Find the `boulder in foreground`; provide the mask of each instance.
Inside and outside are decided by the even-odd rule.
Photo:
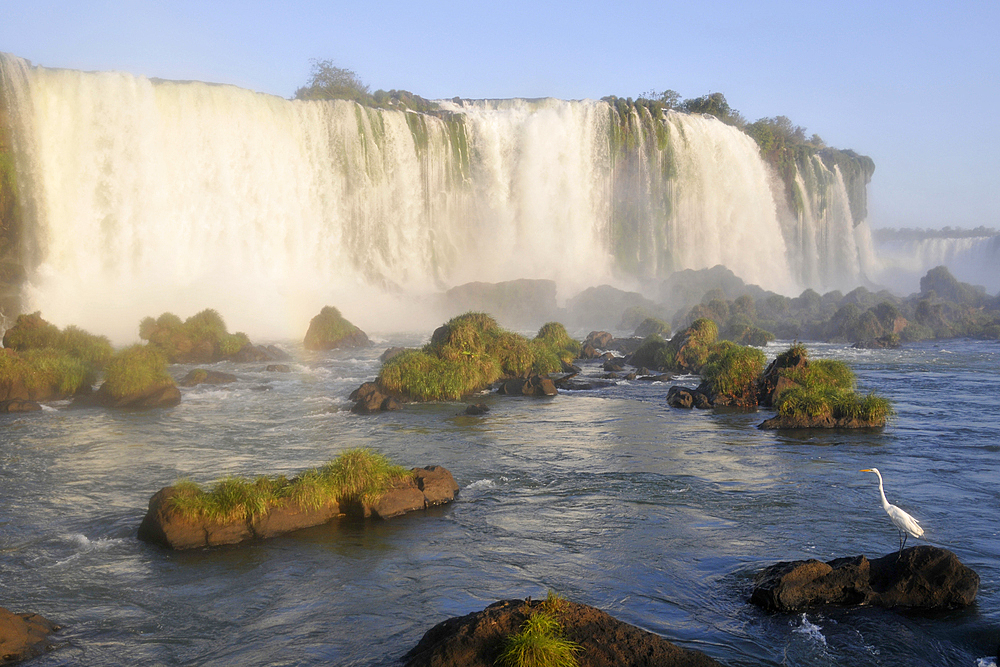
[[[618,620],[594,607],[563,600],[555,615],[562,627],[564,638],[580,646],[580,650],[575,655],[579,667],[620,667],[629,666],[668,667],[705,667],[719,665],[716,661],[702,653],[681,648],[657,635]],[[443,621],[427,631],[418,644],[402,658],[405,667],[494,667],[507,638],[518,632],[531,614],[544,607],[546,602],[529,600],[501,600],[481,611]]]
[[[950,609],[968,606],[975,600],[980,579],[977,573],[960,562],[953,552],[932,546],[920,545],[870,561],[864,556],[841,558],[824,563],[816,559],[778,563],[763,570],[757,575],[750,601],[768,611],[793,612],[825,604],[878,606],[886,608],[912,608],[929,610]]]
[[[41,653],[49,648],[49,642],[48,635],[60,629],[57,625],[37,614],[29,613],[14,613],[0,606],[0,664],[7,664],[31,658]]]

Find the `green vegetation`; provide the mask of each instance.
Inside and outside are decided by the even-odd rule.
[[[6,331],[3,338],[4,347],[18,351],[50,349],[62,352],[72,358],[80,360],[96,369],[102,369],[114,351],[107,337],[91,334],[73,325],[68,326],[62,331],[42,318],[39,312],[30,314],[22,314],[17,317],[15,325]]]
[[[524,622],[519,632],[507,637],[501,654],[498,658],[496,664],[502,667],[575,667],[579,664],[575,656],[582,648],[563,636],[563,628],[557,615],[566,602],[550,591],[547,599],[539,605],[537,610],[532,612]]]
[[[344,318],[337,308],[330,306],[325,306],[311,321],[304,339],[304,348],[311,350],[322,350],[368,343],[367,336],[356,326]]]
[[[332,502],[345,503],[362,502],[370,504],[376,502],[396,482],[411,474],[409,470],[394,464],[385,456],[368,449],[350,449],[321,467],[307,470],[290,480],[283,476],[273,477],[260,476],[252,480],[233,478],[222,479],[207,493],[191,481],[181,481],[174,485],[176,493],[171,500],[173,509],[183,517],[220,522],[249,521],[261,517],[277,506],[293,505],[305,510],[314,510]]]
[[[0,400],[11,398],[20,398],[34,400],[47,400],[70,396],[90,389],[96,379],[96,373],[91,365],[64,352],[53,348],[40,348],[19,352],[9,349],[0,350]]]
[[[492,317],[484,313],[470,312],[454,318],[436,332],[431,342],[419,350],[406,351],[384,363],[376,381],[383,392],[420,401],[439,400],[456,400],[487,387],[501,378],[526,377],[532,373],[545,374],[561,370],[563,359],[572,359],[578,352],[580,344],[570,339],[561,324],[550,323],[542,327],[537,337],[531,341],[517,334],[501,329]]]
[[[370,93],[370,89],[353,70],[336,66],[332,60],[311,59],[311,75],[308,84],[296,90],[294,100],[351,100],[367,107],[408,109],[424,113],[438,110],[438,105],[417,95],[404,90],[377,91]]]
[[[762,351],[753,347],[744,347],[728,341],[717,343],[710,354],[707,362],[701,370],[701,376],[712,395],[726,395],[737,399],[736,404],[746,407],[755,407],[757,403],[757,382],[764,370],[766,358]]]
[[[662,335],[669,335],[671,328],[669,324],[658,318],[652,317],[647,317],[640,322],[635,328],[634,335],[643,338],[653,334]]]
[[[145,393],[158,388],[174,385],[174,381],[167,371],[167,358],[159,349],[150,345],[134,345],[114,354],[107,363],[102,391],[117,399]]]
[[[140,322],[139,329],[140,338],[149,342],[149,346],[158,350],[164,355],[169,363],[183,363],[195,361],[206,362],[233,358],[240,349],[251,341],[242,331],[230,335],[220,314],[213,309],[206,309],[183,321],[174,313],[164,313],[157,318],[147,317]]]
[[[809,360],[806,346],[796,343],[776,358],[774,365],[778,375],[792,381],[794,385],[783,390],[772,399],[780,417],[817,419],[856,420],[873,424],[884,424],[885,420],[894,413],[889,400],[873,393],[862,396],[855,391],[855,375],[843,362],[832,360]]]

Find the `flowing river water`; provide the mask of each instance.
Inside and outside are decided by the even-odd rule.
[[[898,414],[882,432],[765,432],[755,428],[769,413],[677,410],[665,406],[666,384],[632,381],[601,390],[562,393],[548,400],[482,396],[492,410],[482,417],[460,416],[462,403],[424,404],[373,417],[351,415],[348,392],[377,373],[379,352],[390,345],[420,343],[421,334],[382,336],[372,349],[314,354],[286,344],[296,358],[290,374],[267,373],[262,365],[216,364],[241,378],[235,385],[187,388],[177,408],[136,413],[51,406],[40,413],[0,417],[0,606],[39,613],[65,627],[55,638],[57,649],[34,660],[31,665],[392,665],[438,621],[479,610],[499,599],[560,593],[732,665],[991,665],[1000,642],[1000,465],[1000,346],[995,342],[948,341],[883,351],[859,351],[836,345],[810,345],[811,356],[844,359],[856,371],[862,391],[876,390],[893,400]],[[174,553],[139,541],[135,534],[152,494],[182,477],[208,484],[227,475],[292,474],[358,446],[375,448],[405,466],[444,465],[463,487],[453,505],[380,523],[329,525],[242,546]],[[879,505],[877,480],[860,468],[880,467],[889,499],[921,520],[927,542],[952,550],[981,576],[979,598],[968,610],[931,614],[835,608],[785,615],[766,614],[747,603],[753,574],[778,560],[885,554],[897,547],[896,531]],[[771,358],[788,345],[768,347]],[[192,367],[174,366],[178,378]]]

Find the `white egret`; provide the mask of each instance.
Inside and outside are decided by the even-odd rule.
[[[905,544],[906,540],[909,535],[919,538],[924,534],[924,530],[920,526],[917,520],[900,508],[889,503],[884,492],[882,476],[877,468],[862,469],[861,472],[871,472],[877,474],[879,481],[879,488],[883,508],[887,513],[893,523],[898,529],[900,536],[900,554]]]

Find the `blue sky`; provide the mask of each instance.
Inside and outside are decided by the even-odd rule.
[[[209,1],[186,2],[36,0],[5,9],[0,24],[0,49],[44,66],[91,70],[119,70],[152,77],[222,82],[288,97],[308,79],[310,58],[328,59],[355,72],[374,89],[405,89],[429,98],[535,97],[596,98],[611,94],[635,97],[648,90],[674,89],[686,98],[719,91],[749,120],[782,114],[834,146],[870,155],[878,165],[870,190],[870,222],[873,227],[1000,227],[1000,24],[1000,2],[949,2],[707,2],[613,3],[304,2]]]

